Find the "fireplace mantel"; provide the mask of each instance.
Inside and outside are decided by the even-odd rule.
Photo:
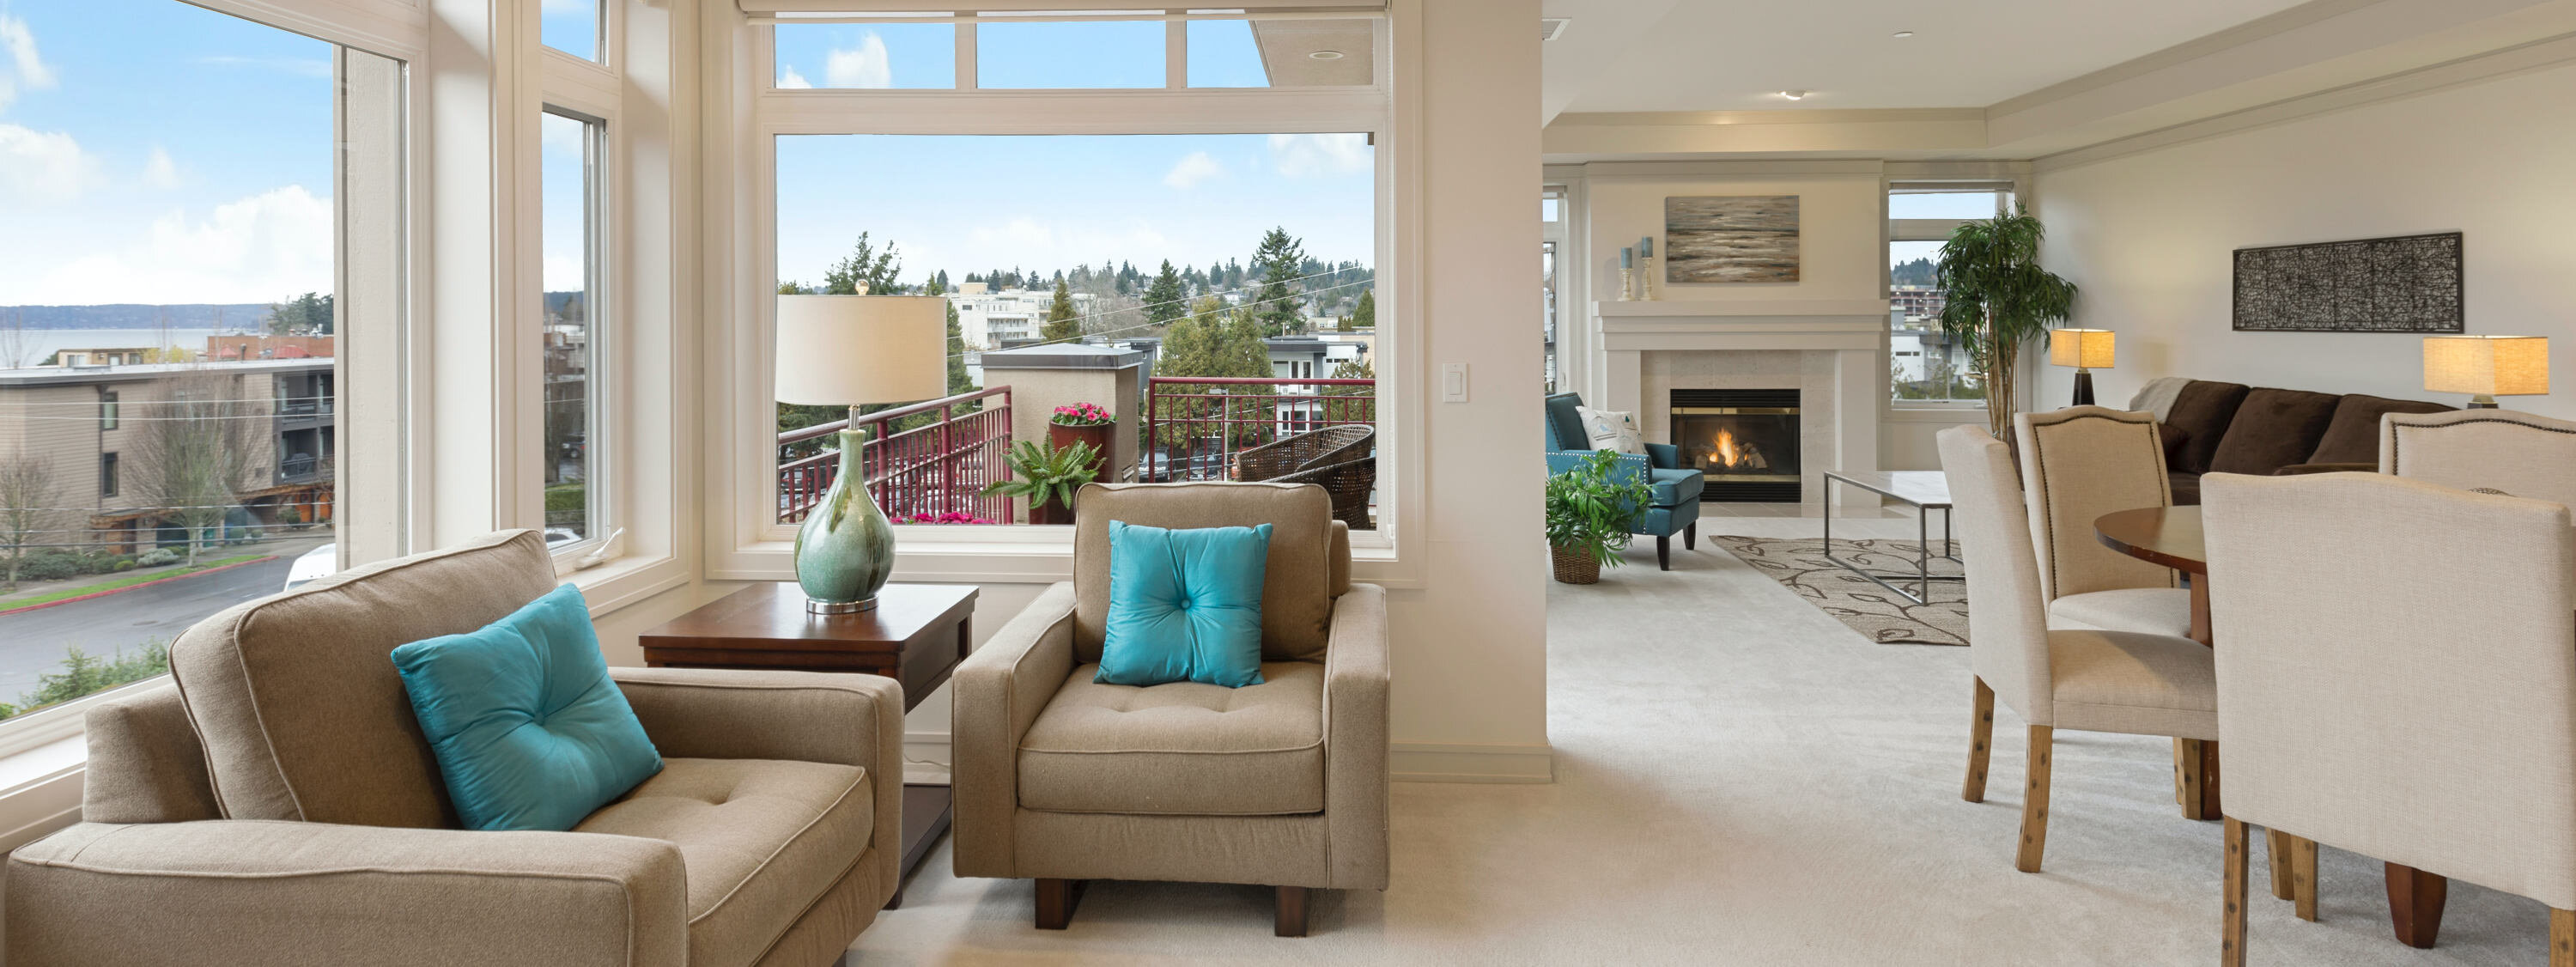
[[[1798,387],[1807,414],[1805,475],[1816,478],[1826,469],[1875,470],[1878,458],[1878,414],[1887,390],[1887,300],[1781,300],[1663,300],[1591,303],[1591,308],[1607,367],[1606,408],[1639,413],[1650,438],[1662,442],[1669,429],[1662,416],[1670,388]],[[1809,480],[1803,489],[1808,507],[1820,507],[1821,480]],[[1862,504],[1847,493],[1838,496],[1857,507]]]

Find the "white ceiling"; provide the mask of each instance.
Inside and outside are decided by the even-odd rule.
[[[1885,108],[1980,108],[2297,6],[2301,0],[1761,0],[1542,0],[1545,16],[1573,18],[1561,38],[1545,43],[1544,118],[1563,112],[1614,112]],[[1777,96],[1784,89],[1809,89],[1811,96],[1795,103]],[[1901,29],[1915,32],[1909,39],[1890,36]]]

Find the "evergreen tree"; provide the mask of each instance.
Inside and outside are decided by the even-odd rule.
[[[962,336],[962,327],[954,301],[946,301],[947,384],[948,394],[953,396],[974,391],[975,387],[965,360],[966,349]],[[948,293],[947,274],[943,271],[933,275],[925,285],[925,295],[944,296]]]
[[[1075,311],[1074,302],[1066,282],[1059,271],[1052,302],[1045,321],[1039,337],[1046,342],[1069,342],[1078,340],[1082,334],[1079,320]]]
[[[898,291],[897,278],[901,267],[895,244],[888,241],[880,252],[872,244],[868,233],[862,232],[854,245],[852,254],[826,270],[823,294],[841,295],[874,294],[891,294]]]
[[[333,333],[333,296],[308,292],[284,302],[271,305],[267,316],[263,321],[263,328],[272,335],[329,335]]]
[[[1145,292],[1143,298],[1145,315],[1149,324],[1158,327],[1167,327],[1188,315],[1187,297],[1178,274],[1167,260],[1161,264],[1161,271]]]
[[[1369,329],[1374,327],[1374,314],[1375,308],[1373,288],[1364,288],[1353,311],[1344,321],[1342,328],[1346,330],[1353,329]]]
[[[1263,283],[1256,295],[1253,309],[1266,336],[1280,336],[1303,333],[1305,326],[1291,281],[1302,275],[1306,258],[1300,242],[1287,234],[1282,227],[1274,227],[1263,238],[1254,256],[1255,265],[1262,275]]]

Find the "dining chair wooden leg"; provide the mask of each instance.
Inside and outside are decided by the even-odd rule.
[[[2267,862],[2270,878],[2272,895],[2281,900],[2294,900],[2296,896],[2292,871],[2292,857],[2291,836],[2279,830],[2266,830]]]
[[[1974,680],[1973,712],[1970,755],[1962,794],[1965,801],[1980,804],[1984,799],[1990,756],[1995,698],[1993,691],[1980,677]]]
[[[2173,759],[2172,775],[2174,791],[2174,801],[2178,806],[2186,802],[2185,769],[2186,740],[2179,738],[2172,739]]]
[[[2576,910],[2558,909],[2553,908],[2551,912],[2550,933],[2550,967],[2576,967]]]
[[[2053,728],[2034,724],[2028,728],[2027,778],[2016,867],[2021,872],[2034,873],[2040,871],[2046,836]]]
[[[2435,946],[2447,898],[2447,878],[2394,863],[2383,863],[2394,934],[2401,942],[2420,949],[2429,949]]]
[[[2317,847],[2315,840],[2293,836],[2291,840],[2291,863],[2294,909],[2298,919],[2313,922],[2318,919]]]
[[[2218,788],[2219,778],[2218,742],[2209,740],[2180,739],[2178,751],[2180,784],[2179,797],[2182,815],[2186,818],[2197,820],[2214,820],[2220,817]]]
[[[2222,951],[2222,967],[2243,967],[2246,961],[2245,952],[2248,914],[2247,903],[2249,870],[2248,843],[2248,828],[2242,821],[2227,817],[2224,821],[2224,864]]]

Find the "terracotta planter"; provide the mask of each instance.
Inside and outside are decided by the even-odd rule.
[[[1097,479],[1106,480],[1099,475],[1108,460],[1111,450],[1110,442],[1116,423],[1093,426],[1069,426],[1050,423],[1047,428],[1050,445],[1058,450],[1068,448],[1076,442],[1087,443],[1099,452],[1099,458],[1091,465]]]
[[[1555,580],[1562,583],[1586,585],[1599,583],[1601,567],[1599,560],[1580,551],[1551,546],[1550,550]]]

